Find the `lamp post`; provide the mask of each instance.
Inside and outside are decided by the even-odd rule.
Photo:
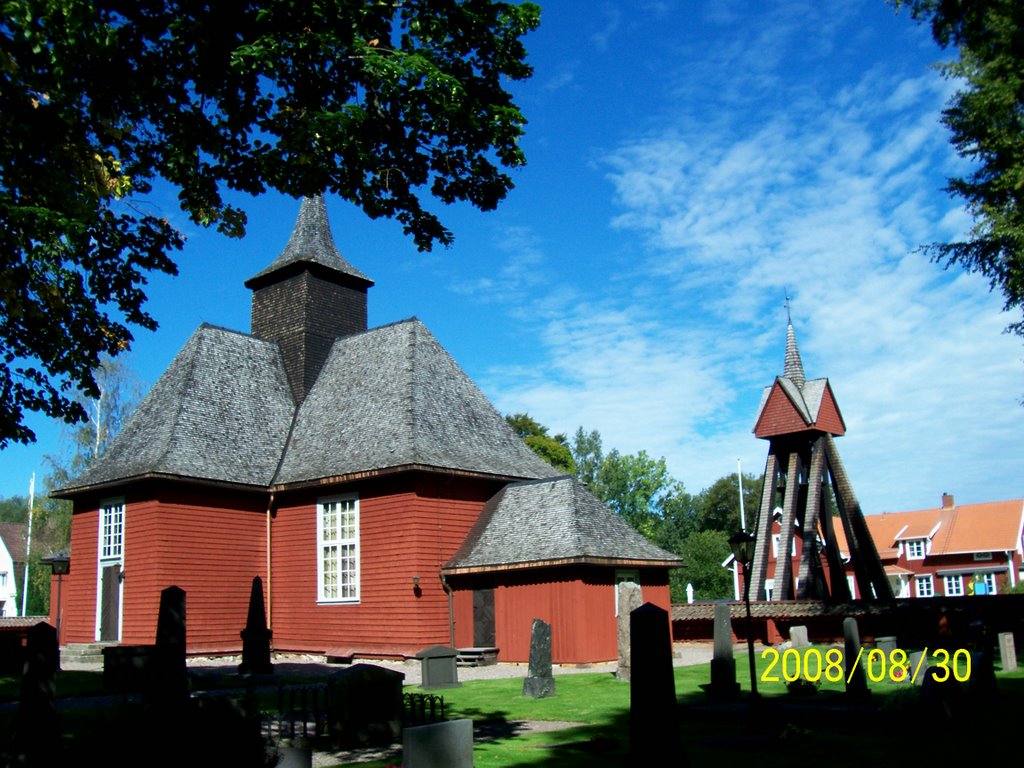
[[[744,594],[746,613],[746,622],[749,663],[751,691],[751,696],[758,697],[755,662],[754,645],[750,604],[750,586],[749,571],[751,562],[753,558],[755,537],[744,530],[733,535],[729,540],[729,545],[736,560],[743,565],[744,584]]]
[[[60,636],[62,605],[62,576],[68,574],[70,570],[70,558],[68,550],[62,550],[41,558],[41,562],[45,563],[50,565],[52,574],[57,576],[58,584],[57,606],[56,617],[56,629],[58,644],[60,643]]]

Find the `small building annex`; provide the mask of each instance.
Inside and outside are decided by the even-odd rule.
[[[186,591],[189,653],[237,653],[253,576],[262,577],[274,649],[337,656],[406,657],[434,644],[498,647],[500,661],[526,661],[533,618],[552,623],[554,663],[584,663],[616,658],[615,584],[625,578],[640,582],[645,600],[669,608],[668,569],[680,565],[679,558],[650,544],[572,478],[561,476],[527,447],[424,325],[416,318],[368,329],[367,294],[372,281],[342,257],[333,242],[322,197],[303,199],[293,234],[279,257],[245,284],[253,291],[251,335],[203,324],[190,338],[106,452],[56,496],[73,499],[71,574],[64,579],[61,642],[152,643],[161,589],[174,584]]]

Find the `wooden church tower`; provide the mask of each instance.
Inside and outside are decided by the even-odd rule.
[[[780,539],[774,577],[773,600],[809,599],[850,600],[851,596],[836,536],[836,526],[842,525],[860,595],[891,600],[892,591],[833,439],[844,434],[846,427],[827,378],[806,380],[793,326],[788,322],[784,370],[764,392],[753,431],[756,436],[769,441],[764,484],[757,517],[755,553],[750,575],[751,596],[763,596],[768,567],[775,509],[782,508]],[[793,573],[793,559],[789,556],[798,527],[803,543],[798,573]],[[825,579],[822,554],[831,578]],[[794,590],[794,575],[798,578],[799,590]]]

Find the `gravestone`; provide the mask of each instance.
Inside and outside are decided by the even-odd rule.
[[[793,648],[804,648],[810,646],[807,627],[803,625],[790,626],[790,641]]]
[[[267,626],[262,580],[257,576],[253,578],[246,625],[240,634],[243,642],[242,660],[239,666],[239,673],[263,675],[273,673],[270,644],[272,633]]]
[[[407,728],[404,731],[402,740],[403,748],[402,762],[403,768],[473,768],[473,735],[472,720],[468,719],[455,720]]]
[[[898,646],[897,638],[894,636],[880,636],[876,638],[877,648],[883,652],[887,661],[891,656],[892,652],[896,650]]]
[[[705,691],[712,697],[718,699],[735,698],[739,692],[739,685],[736,680],[736,667],[733,649],[730,606],[726,603],[716,603],[714,607],[713,650],[713,658],[711,662],[711,680]]]
[[[1001,665],[1003,672],[1009,672],[1016,671],[1018,667],[1013,634],[1010,632],[1005,632],[997,634]]]
[[[629,581],[617,584],[618,614],[618,663],[616,678],[621,681],[628,682],[631,678],[631,659],[630,618],[632,611],[640,607],[642,598],[640,585]]]
[[[458,687],[462,684],[458,681],[457,666],[458,649],[442,646],[432,646],[416,654],[416,658],[421,660],[421,689],[430,690]]]
[[[921,686],[927,678],[928,674],[928,669],[930,668],[929,661],[921,650],[910,654],[908,664],[908,672],[914,685]]]
[[[369,664],[356,664],[332,675],[328,683],[329,693],[328,731],[334,742],[346,746],[389,745],[401,737],[404,712],[402,688],[405,675],[400,672]]]
[[[869,695],[864,670],[864,659],[858,660],[861,648],[859,629],[856,619],[852,617],[848,617],[843,620],[844,642],[844,673],[846,677],[846,695],[852,698],[862,698]]]
[[[186,660],[186,592],[175,585],[164,589],[161,593],[157,623],[156,642],[152,660],[151,695],[154,702],[164,705],[176,706],[187,703],[189,696],[189,686]]]
[[[993,639],[989,628],[983,621],[977,620],[970,624],[969,631],[970,640],[971,668],[970,677],[968,681],[968,689],[972,695],[979,699],[991,697],[996,692],[996,681],[994,667],[994,658]]]
[[[530,653],[528,675],[524,680],[523,689],[523,695],[534,698],[541,698],[554,696],[556,692],[556,685],[553,677],[551,657],[552,651],[551,625],[539,619],[534,619],[532,626]]]
[[[683,759],[680,739],[679,716],[676,698],[673,672],[670,629],[667,611],[647,602],[630,614],[631,657],[630,716],[630,741],[631,765],[679,765]]]
[[[56,629],[43,621],[28,629],[18,711],[16,716],[13,742],[14,764],[47,766],[51,764],[51,757],[57,742],[56,678],[59,662],[59,651]]]

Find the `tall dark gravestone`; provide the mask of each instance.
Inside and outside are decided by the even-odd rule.
[[[270,674],[274,671],[271,659],[271,641],[272,633],[267,624],[262,581],[260,576],[253,577],[246,626],[240,633],[243,643],[241,664],[238,671],[243,674]]]
[[[848,617],[843,620],[844,642],[844,668],[846,676],[846,694],[853,698],[863,698],[869,695],[864,669],[865,664],[863,659],[859,659],[861,648],[859,629],[856,619],[852,617]]]
[[[523,690],[523,695],[534,698],[540,698],[554,696],[556,692],[556,685],[552,672],[552,644],[551,625],[539,619],[534,619],[532,626],[530,654],[528,676],[524,679]]]
[[[57,742],[56,675],[59,664],[59,650],[56,629],[44,621],[28,629],[19,705],[16,718],[13,745],[14,764],[32,766],[50,766]]]
[[[705,690],[712,698],[725,699],[737,697],[740,689],[736,679],[736,666],[733,649],[730,606],[726,603],[716,603],[714,608],[713,651],[713,658],[711,662],[711,677],[710,684]]]
[[[685,763],[680,741],[679,714],[676,699],[672,660],[670,627],[667,611],[650,603],[646,603],[630,613],[631,660],[630,721],[630,741],[631,765],[666,765],[679,766]]]
[[[175,585],[162,590],[158,617],[151,694],[154,702],[164,705],[173,705],[184,704],[189,699],[189,687],[186,663],[186,592]]]

